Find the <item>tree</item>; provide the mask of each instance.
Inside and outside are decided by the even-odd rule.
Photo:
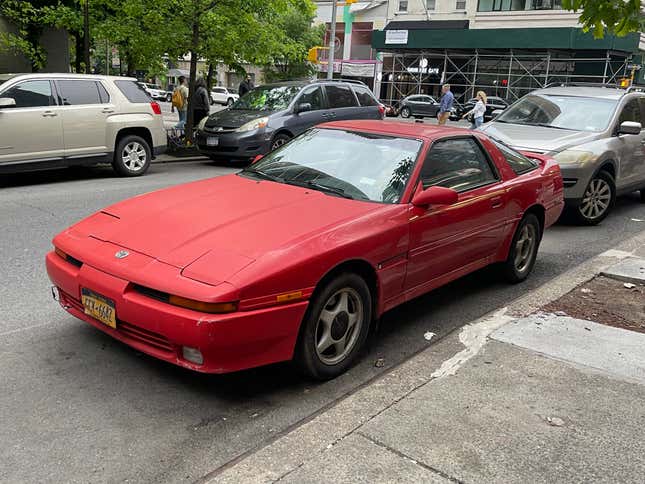
[[[592,31],[595,38],[602,38],[606,32],[612,34],[623,36],[631,32],[637,32],[645,29],[645,12],[640,0],[562,0],[562,5],[564,9],[576,11],[580,11],[580,22],[586,31]]]

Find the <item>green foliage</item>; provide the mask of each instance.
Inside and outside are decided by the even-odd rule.
[[[46,53],[38,40],[46,23],[41,20],[41,10],[50,3],[42,0],[3,0],[0,4],[0,14],[17,28],[17,33],[5,32],[0,32],[0,49],[9,51],[23,56],[32,64],[32,68],[37,71],[46,65]]]
[[[641,6],[640,0],[562,0],[562,5],[565,10],[581,11],[580,20],[585,31],[592,31],[595,38],[602,38],[607,33],[623,36],[631,32],[642,31],[645,27],[645,15]]]

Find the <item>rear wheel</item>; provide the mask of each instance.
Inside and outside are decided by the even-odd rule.
[[[409,118],[411,115],[411,111],[409,107],[406,107],[402,108],[400,113],[402,118]]]
[[[112,165],[116,173],[121,176],[127,177],[142,176],[148,169],[151,162],[151,150],[149,144],[141,137],[134,135],[127,135],[120,139],[117,144]]]
[[[528,276],[532,270],[535,263],[541,237],[541,226],[539,221],[534,214],[530,213],[524,216],[517,228],[513,238],[507,259],[504,264],[504,273],[506,278],[509,282],[516,283],[524,281]]]
[[[333,379],[347,370],[354,362],[366,341],[372,316],[372,303],[371,294],[367,285],[361,277],[352,273],[344,273],[332,280],[320,290],[311,302],[303,321],[295,356],[295,360],[300,370],[309,377],[321,380]]]
[[[228,98],[228,101],[227,99],[226,105],[230,107],[233,103],[234,105],[234,99],[232,98]]]
[[[578,221],[585,225],[595,225],[601,222],[609,213],[614,205],[616,194],[615,182],[613,177],[606,171],[600,171],[592,178],[587,187],[581,201],[575,209],[575,215]]]

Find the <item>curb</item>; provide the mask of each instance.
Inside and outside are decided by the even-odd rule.
[[[307,461],[324,452],[415,391],[433,380],[442,376],[441,369],[444,363],[466,348],[459,339],[463,328],[471,328],[477,325],[494,326],[497,319],[504,322],[528,315],[572,290],[618,262],[627,258],[641,256],[645,249],[645,230],[613,248],[602,253],[563,273],[532,291],[512,301],[506,308],[494,310],[477,319],[466,324],[397,365],[387,372],[367,381],[352,393],[332,402],[312,415],[294,424],[270,440],[262,443],[203,476],[198,482],[203,483],[276,482],[304,465]]]

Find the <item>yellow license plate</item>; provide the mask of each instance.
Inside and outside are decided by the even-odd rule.
[[[82,287],[81,295],[85,313],[110,327],[116,329],[116,313],[114,301],[90,290]]]

